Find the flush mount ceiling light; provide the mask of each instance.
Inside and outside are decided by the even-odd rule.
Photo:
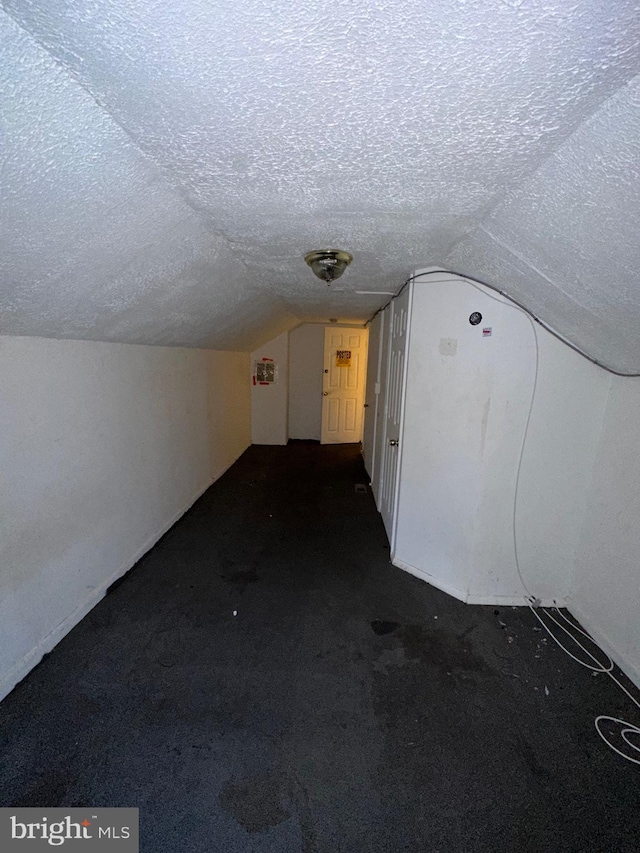
[[[305,257],[305,261],[309,265],[316,276],[329,284],[339,278],[343,273],[352,260],[352,255],[346,251],[333,249],[327,249],[323,250],[316,250],[308,253]]]

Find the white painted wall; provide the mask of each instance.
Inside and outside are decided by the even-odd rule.
[[[247,382],[250,360],[249,353],[209,350],[208,355],[209,381],[208,389],[209,437],[210,469],[212,481],[218,479],[236,460],[251,443],[251,398],[250,387]]]
[[[288,335],[286,331],[251,353],[251,373],[255,362],[265,357],[274,359],[277,365],[278,375],[277,383],[268,385],[251,384],[251,426],[253,444],[284,445],[288,440]]]
[[[397,542],[393,561],[464,600],[479,603],[522,603],[527,590],[546,601],[563,601],[568,593],[608,387],[608,376],[536,326],[539,349],[538,383],[523,459],[517,505],[517,534],[521,569],[527,588],[519,580],[514,559],[513,516],[517,469],[535,378],[536,340],[528,318],[499,297],[447,276],[442,284],[430,278],[415,284],[402,455]],[[468,317],[476,310],[484,316],[479,326],[471,326]],[[483,337],[482,328],[491,328],[491,337]]]
[[[467,602],[488,603],[524,603],[527,591],[547,603],[564,603],[628,675],[640,686],[640,417],[640,380],[616,377],[587,361],[491,292],[445,274],[415,284],[402,455],[398,533],[393,562]],[[537,382],[521,465],[515,526],[520,566],[526,589],[517,574],[514,555],[514,502],[519,458],[533,390],[538,340]],[[475,329],[467,321],[472,311],[481,311],[483,320]],[[482,328],[491,328],[491,337],[482,337]]]
[[[321,440],[323,375],[324,332],[325,326],[321,324],[302,324],[289,333],[289,437],[295,439],[306,439]]]
[[[249,442],[248,390],[242,395],[237,388],[246,388],[246,372],[239,387],[240,365],[246,368],[247,356],[201,350],[10,337],[0,338],[0,567],[0,694],[2,698],[100,599],[109,585],[135,563],[210,484],[213,472],[225,469]],[[210,367],[223,361],[230,369],[211,376]],[[222,411],[233,400],[238,407],[226,410],[223,428]],[[210,440],[208,412],[215,427]]]
[[[538,383],[523,457],[517,508],[517,535],[521,572],[533,594],[545,600],[556,598],[560,602],[567,600],[571,589],[571,579],[582,537],[582,529],[610,382],[610,375],[585,359],[536,324],[535,328],[539,344]]]
[[[569,607],[610,655],[640,687],[640,384],[640,380],[611,376],[609,395],[583,523],[580,532],[580,541],[569,600]]]

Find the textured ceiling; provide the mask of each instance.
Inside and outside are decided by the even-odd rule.
[[[405,0],[134,0],[5,0],[0,18],[3,106],[0,332],[164,344],[245,348],[303,320],[364,321],[383,300],[354,291],[392,291],[415,266],[451,265],[509,290],[586,350],[623,368],[640,367],[638,268],[639,164],[638,90],[640,13],[637,0]],[[353,265],[331,289],[314,278],[302,260],[306,250],[334,245],[354,253]]]

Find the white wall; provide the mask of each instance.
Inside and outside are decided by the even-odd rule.
[[[308,439],[321,440],[323,373],[324,335],[325,326],[321,324],[303,324],[291,331],[289,337],[289,437],[295,439]]]
[[[237,382],[243,356],[211,354],[203,350],[5,337],[0,338],[0,469],[2,473],[0,484],[0,697],[4,696],[82,617],[100,599],[109,585],[136,562],[210,484],[213,471],[227,467],[248,441],[248,402],[226,412],[226,438],[220,416],[237,391],[228,389],[228,381]],[[234,370],[210,377],[210,366],[221,360],[234,364]],[[212,411],[215,424],[213,446],[219,441],[219,452],[212,453],[207,414]]]
[[[580,541],[570,595],[569,607],[619,665],[640,685],[640,380],[611,376],[610,391],[584,519],[580,532]]]
[[[252,440],[253,444],[284,445],[288,440],[288,334],[285,332],[251,353],[251,371],[253,371],[253,364],[265,357],[273,359],[277,363],[278,379],[273,385],[251,385],[251,423]]]
[[[547,602],[564,603],[630,677],[640,684],[640,380],[616,377],[589,362],[498,298],[448,276],[440,283],[433,277],[415,285],[402,458],[402,473],[395,563],[466,601],[482,603],[523,603],[527,591]],[[516,477],[535,373],[536,355],[534,328],[538,344],[538,371],[536,391],[522,459],[515,526],[524,589],[515,569],[513,527]],[[467,323],[470,312],[481,311],[484,320],[475,329]],[[492,336],[483,339],[482,327],[492,328]]]
[[[522,575],[533,594],[542,599],[567,601],[571,588],[571,580],[582,537],[582,529],[610,382],[610,375],[581,356],[536,324],[539,347],[538,383],[523,457],[517,508],[517,537]]]
[[[251,443],[251,395],[247,375],[250,363],[249,353],[209,350],[208,355],[209,381],[209,437],[210,471],[212,481],[218,479],[237,459]]]
[[[527,591],[546,601],[563,601],[568,592],[608,387],[608,376],[536,326],[539,349],[538,383],[523,459],[517,506],[517,533],[520,564],[526,589],[518,577],[514,556],[513,523],[516,476],[535,378],[536,341],[531,323],[520,311],[467,283],[448,277],[442,284],[431,278],[415,284],[399,502],[397,542],[393,560],[464,600],[481,603],[523,603]],[[469,314],[479,310],[484,317],[478,327],[469,325]],[[482,328],[491,328],[491,337],[483,337]]]

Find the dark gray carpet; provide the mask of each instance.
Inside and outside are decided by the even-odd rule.
[[[388,544],[370,493],[357,493],[353,485],[367,481],[356,447],[293,443],[286,448],[252,447],[239,461],[0,706],[1,753],[0,804],[22,806],[139,806],[144,853],[301,851],[311,853],[575,851],[610,853],[640,850],[640,769],[610,752],[594,732],[594,716],[604,713],[636,718],[606,677],[592,677],[542,637],[529,611],[466,606],[388,564]]]

